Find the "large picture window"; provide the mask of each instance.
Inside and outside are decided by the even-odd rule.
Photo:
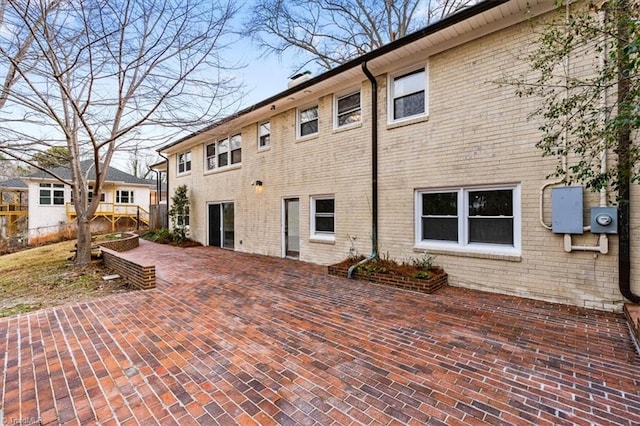
[[[335,200],[333,196],[317,196],[311,198],[311,227],[312,237],[326,239],[334,239],[335,233]]]
[[[359,123],[361,120],[361,104],[360,91],[348,94],[344,96],[337,97],[335,101],[335,127],[338,128],[348,126],[352,124]]]
[[[64,205],[64,184],[39,183],[39,201],[40,205]]]
[[[426,190],[416,192],[416,244],[420,246],[443,247],[457,247],[463,249],[483,251],[509,251],[520,250],[520,193],[518,185],[505,187],[475,188],[459,188],[447,190]]]
[[[304,109],[300,109],[298,112],[298,136],[303,137],[319,133],[318,132],[318,105]]]
[[[422,68],[411,72],[392,77],[389,87],[391,92],[389,97],[391,101],[390,106],[390,115],[393,121],[426,114],[427,96],[427,83],[426,68]]]

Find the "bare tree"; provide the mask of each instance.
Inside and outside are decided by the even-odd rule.
[[[151,165],[159,161],[157,153],[148,151],[140,144],[135,144],[129,152],[129,156],[128,163],[129,171],[132,175],[146,180],[152,172]]]
[[[322,69],[329,69],[381,46],[476,2],[476,0],[268,0],[255,0],[252,14],[246,26],[246,34],[252,36],[259,46],[268,53],[275,53],[279,55],[290,49],[303,55],[303,60],[297,66],[298,71],[311,64]]]
[[[87,182],[89,174],[95,174],[94,192],[101,192],[107,170],[116,151],[149,139],[144,129],[150,126],[155,130],[151,134],[173,137],[176,131],[208,122],[229,105],[235,89],[224,76],[225,70],[221,57],[223,50],[228,44],[228,26],[237,9],[231,0],[58,0],[3,0],[2,30],[0,36],[0,69],[7,66],[12,84],[4,88],[5,104],[0,110],[0,153],[42,169],[31,161],[35,152],[44,151],[55,145],[68,148],[71,180],[47,173],[72,187],[74,204],[77,216],[78,246],[76,265],[83,266],[90,262],[91,233],[89,223],[98,206],[99,196],[90,200]],[[92,159],[91,171],[81,168],[81,159]],[[158,132],[159,125],[172,131]],[[21,52],[15,46],[26,46]]]

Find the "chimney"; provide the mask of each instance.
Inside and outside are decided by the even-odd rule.
[[[290,82],[289,80],[287,88],[291,88],[301,83],[310,79],[311,79],[311,72],[309,71],[306,71],[299,73],[290,77]]]

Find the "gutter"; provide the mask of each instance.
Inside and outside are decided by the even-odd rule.
[[[159,150],[158,152],[159,156],[163,158],[165,160],[166,166],[166,179],[167,187],[166,202],[167,206],[166,213],[166,218],[167,228],[169,228],[169,203],[170,199],[169,194],[169,185],[170,177],[169,170],[170,168],[169,159],[163,155]],[[159,180],[160,191],[159,192],[161,198],[161,183]]]
[[[619,290],[624,297],[636,304],[640,304],[640,297],[631,291],[631,256],[630,209],[631,175],[631,126],[627,124],[619,128],[617,136],[618,162],[617,170],[620,181],[618,189],[619,204],[618,213],[619,236],[618,243],[619,251],[618,256]],[[629,60],[624,46],[630,39],[629,27],[625,19],[619,18],[631,7],[627,1],[623,1],[618,4],[619,9],[615,11],[618,35],[617,40],[617,66],[618,70],[617,105],[622,106],[628,104],[627,100],[630,94],[631,88],[630,78],[625,74],[625,60]]]
[[[358,266],[371,261],[378,257],[378,98],[377,93],[378,89],[377,80],[367,67],[367,61],[361,63],[362,70],[371,83],[371,129],[372,177],[372,252],[369,257],[350,267],[347,273],[347,278],[353,278],[353,274]]]

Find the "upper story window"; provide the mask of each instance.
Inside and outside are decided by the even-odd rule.
[[[191,153],[192,152],[189,151],[178,154],[177,158],[177,162],[178,174],[190,172],[191,170]]]
[[[40,205],[64,205],[64,184],[39,183],[39,201]]]
[[[318,111],[318,106],[317,105],[304,109],[298,109],[298,137],[303,137],[316,134],[318,133],[319,124]]]
[[[258,124],[258,149],[267,149],[270,145],[270,121],[266,121]]]
[[[427,77],[426,68],[420,68],[420,69],[392,77],[389,85],[390,89],[389,97],[390,101],[390,112],[389,116],[392,117],[392,121],[400,120],[417,116],[425,115],[427,110]]]
[[[332,240],[335,238],[335,198],[332,196],[317,196],[311,198],[311,238],[329,239]]]
[[[360,91],[359,91],[335,98],[335,104],[334,108],[335,112],[335,116],[334,127],[338,128],[361,122],[361,98]]]
[[[492,252],[514,252],[520,250],[520,193],[519,186],[506,186],[504,187],[474,188],[460,188],[448,190],[418,191],[416,199],[416,245],[421,246],[458,248],[469,251]]]
[[[126,204],[130,204],[134,203],[134,191],[130,190],[117,190],[116,193],[116,203]]]
[[[241,148],[242,142],[240,133],[209,144],[205,147],[205,163],[206,170],[213,170],[217,168],[223,168],[232,165],[241,163]]]

